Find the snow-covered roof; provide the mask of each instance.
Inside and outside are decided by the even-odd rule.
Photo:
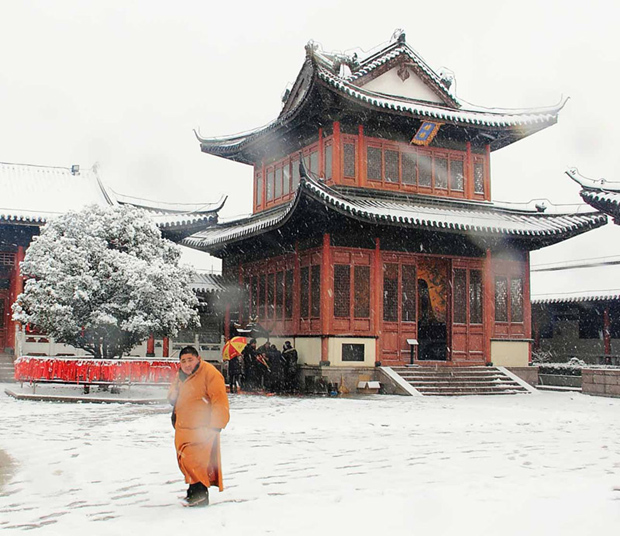
[[[285,102],[279,117],[266,125],[240,134],[218,137],[204,137],[196,133],[203,152],[246,163],[252,163],[254,157],[245,150],[268,134],[288,127],[302,112],[306,104],[310,103],[317,87],[323,87],[339,96],[364,108],[411,118],[415,120],[433,120],[473,130],[471,136],[478,129],[486,130],[492,151],[556,123],[558,115],[566,101],[545,108],[513,109],[487,108],[466,104],[454,95],[447,80],[434,71],[405,41],[403,33],[401,38],[360,62],[343,54],[322,52],[313,44],[306,45],[307,57]],[[364,86],[368,77],[397,61],[407,61],[414,69],[425,85],[439,98],[441,102],[433,102],[426,99],[401,96],[372,90]],[[325,101],[318,94],[317,100],[322,106]],[[343,63],[351,69],[347,70],[342,68]],[[493,135],[501,131],[505,134]]]
[[[223,292],[225,289],[221,274],[216,274],[204,272],[197,272],[190,283],[190,287],[196,292],[201,293],[212,293]]]
[[[95,168],[87,169],[42,166],[26,164],[0,163],[0,221],[34,225],[44,225],[49,219],[72,210],[79,210],[88,205],[97,205],[110,206],[127,204],[146,210],[157,225],[169,238],[178,239],[200,230],[216,222],[219,211],[226,199],[220,199],[217,203],[189,204],[178,204],[150,201],[119,194],[106,187]]]
[[[616,224],[620,224],[620,183],[603,179],[597,180],[590,179],[580,174],[577,168],[570,168],[565,172],[569,177],[579,184],[582,188],[580,195],[584,201],[594,208],[603,212],[613,217]]]
[[[536,297],[532,297],[532,304],[538,304],[567,303],[580,303],[600,301],[620,300],[620,289],[613,289],[606,291],[595,291],[569,292],[537,295]]]
[[[186,246],[207,251],[217,249],[223,245],[278,228],[291,216],[302,197],[308,197],[337,212],[356,219],[372,223],[444,232],[465,233],[470,235],[509,236],[524,239],[538,238],[550,242],[557,242],[607,223],[606,215],[599,213],[544,214],[537,212],[501,208],[485,202],[467,202],[398,194],[387,195],[368,190],[328,187],[325,183],[303,176],[295,196],[290,202],[273,209],[245,218],[220,224],[193,235],[182,242]]]
[[[78,210],[90,204],[105,205],[113,204],[112,199],[100,180],[95,170],[88,169],[73,173],[71,168],[43,166],[24,164],[0,163],[0,221],[41,225],[49,219],[71,210]]]

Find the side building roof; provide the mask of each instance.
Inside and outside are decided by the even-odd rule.
[[[85,206],[94,204],[104,206],[129,205],[146,210],[153,220],[167,238],[178,241],[217,222],[218,214],[226,199],[221,199],[217,203],[184,205],[154,202],[118,194],[106,187],[95,168],[80,170],[77,166],[70,168],[8,163],[0,163],[0,221],[16,224],[42,226],[51,218],[72,210],[79,210]]]
[[[580,195],[585,202],[594,208],[611,216],[616,224],[620,225],[620,183],[607,181],[605,179],[595,180],[587,178],[580,174],[577,168],[570,168],[565,172],[569,177],[580,185],[582,189]]]
[[[605,224],[607,220],[605,215],[597,212],[562,214],[552,214],[503,208],[490,203],[478,202],[464,202],[398,194],[383,195],[375,191],[329,187],[320,181],[303,176],[295,196],[289,203],[245,218],[219,224],[186,238],[181,244],[215,254],[224,247],[283,227],[296,211],[304,210],[299,206],[302,199],[321,205],[324,210],[332,211],[349,218],[368,223],[396,227],[493,238],[510,237],[525,241],[535,242],[531,250],[558,242]]]

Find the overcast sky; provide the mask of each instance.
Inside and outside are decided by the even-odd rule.
[[[336,0],[237,2],[126,0],[87,2],[82,0],[24,1],[0,0],[0,51],[0,161],[59,166],[100,164],[103,180],[117,192],[149,199],[182,202],[216,201],[222,194],[231,195],[221,215],[228,218],[251,211],[251,168],[202,154],[191,129],[199,128],[204,137],[230,134],[264,125],[279,114],[282,92],[293,82],[304,60],[304,46],[311,38],[328,51],[367,51],[388,41],[396,28],[405,29],[408,43],[436,70],[444,66],[455,72],[457,96],[469,102],[488,107],[534,107],[556,104],[563,96],[571,97],[555,126],[492,154],[492,191],[494,200],[523,202],[542,197],[559,204],[581,204],[578,187],[563,174],[567,166],[576,166],[587,177],[620,181],[620,133],[615,116],[620,63],[619,4],[605,0],[582,2],[523,0],[516,2],[479,1],[407,2],[345,2]],[[620,254],[620,228],[610,226],[533,255],[533,263]],[[204,255],[196,253],[185,257],[203,267],[212,266]]]

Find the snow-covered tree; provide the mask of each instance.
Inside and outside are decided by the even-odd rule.
[[[180,250],[174,243],[162,238],[160,230],[144,212],[135,208],[90,206],[79,212],[70,212],[49,222],[28,249],[21,267],[27,279],[23,293],[19,295],[13,307],[15,320],[33,325],[57,340],[83,349],[97,357],[120,356],[145,339],[152,333],[158,336],[175,336],[179,329],[199,324],[196,308],[197,298],[189,286],[192,273],[190,268],[179,266]]]

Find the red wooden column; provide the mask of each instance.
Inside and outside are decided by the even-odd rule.
[[[530,253],[526,251],[525,262],[525,266],[523,296],[523,310],[524,332],[525,338],[531,340],[532,338],[532,312],[530,286]],[[528,360],[531,364],[531,357],[532,343],[529,343]]]
[[[484,355],[486,363],[491,362],[491,338],[493,334],[494,316],[494,286],[493,267],[491,253],[490,249],[487,249],[485,258],[483,264],[483,309],[484,321],[483,325],[484,347]]]
[[[328,342],[328,337],[331,333],[332,329],[333,293],[333,274],[331,268],[331,253],[330,234],[326,232],[323,236],[321,278],[321,333],[322,337],[321,360],[323,362],[329,361]]]
[[[230,338],[230,304],[227,304],[226,306],[224,318],[224,333],[225,339],[227,342]]]
[[[603,329],[604,351],[604,355],[607,356],[611,355],[611,337],[609,307],[607,304],[604,309],[603,316]]]
[[[491,200],[491,182],[490,178],[491,172],[490,144],[486,144],[486,172],[484,175],[484,198],[487,202]]]
[[[324,152],[323,135],[323,129],[319,127],[318,138],[318,149],[319,163],[318,176],[325,178]],[[332,156],[333,158],[333,153]]]
[[[342,183],[343,174],[342,169],[342,148],[341,135],[340,122],[336,121],[333,124],[332,158],[332,179],[335,184],[339,184]]]
[[[169,357],[169,339],[168,337],[164,337],[163,340],[163,344],[162,353],[163,357]]]
[[[243,267],[241,263],[239,263],[238,268],[238,284],[239,288],[238,317],[237,321],[242,325],[245,320],[244,315],[245,306],[249,308],[249,304],[246,303],[244,307],[243,301],[248,299],[250,296],[246,296],[244,288],[244,274]]]
[[[14,303],[19,295],[23,292],[24,284],[21,272],[20,263],[24,260],[25,252],[23,246],[18,246],[15,258],[15,264],[10,284],[9,301],[9,307]],[[19,325],[19,322],[13,321],[10,309],[7,313],[8,318],[11,319],[7,324],[6,342],[5,346],[14,351],[16,350],[16,330]],[[4,351],[3,347],[0,351]]]
[[[357,168],[359,176],[357,178],[357,183],[361,186],[366,186],[366,178],[367,174],[366,167],[367,162],[366,157],[366,150],[364,137],[364,129],[363,125],[358,125],[358,150],[357,152],[358,164]]]
[[[300,268],[299,245],[298,241],[295,241],[294,265],[293,286],[293,308],[294,330],[294,335],[297,336],[300,332],[300,325],[301,321],[300,316],[300,307],[301,287]]]
[[[382,258],[379,238],[375,238],[375,249],[373,261],[373,277],[371,285],[372,293],[372,302],[371,315],[373,315],[373,327],[376,338],[376,362],[380,362],[382,353],[382,303],[382,277],[383,273],[382,264]]]
[[[473,159],[471,149],[471,142],[467,142],[466,145],[465,173],[466,189],[466,199],[474,199],[474,180],[473,163]]]
[[[147,342],[146,357],[154,357],[155,355],[155,339],[153,334],[151,334],[148,339]]]

